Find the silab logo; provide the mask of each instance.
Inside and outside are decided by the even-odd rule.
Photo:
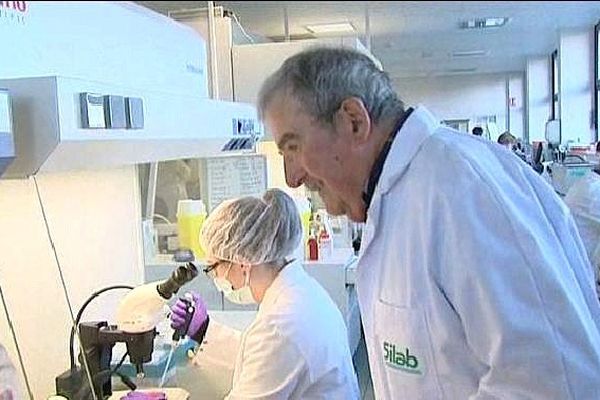
[[[398,350],[395,344],[385,341],[383,342],[384,356],[384,360],[387,366],[413,374],[422,374],[419,361],[415,355],[411,354],[409,348],[406,346],[403,352],[398,345]]]
[[[0,1],[0,21],[4,20],[8,22],[13,22],[23,24],[25,21],[25,16],[28,10],[28,1]]]
[[[0,8],[2,8],[6,10],[11,10],[16,11],[22,13],[26,13],[28,7],[27,2],[28,1],[0,1]]]

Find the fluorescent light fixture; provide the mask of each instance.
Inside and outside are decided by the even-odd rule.
[[[473,67],[469,68],[452,68],[443,70],[441,74],[439,75],[457,75],[473,73],[473,72],[477,71],[477,68]]]
[[[332,23],[320,24],[306,25],[306,29],[312,33],[316,34],[337,33],[350,33],[355,32],[355,28],[353,26],[350,22],[340,22],[338,23]]]
[[[453,51],[451,54],[452,57],[457,58],[479,57],[480,57],[488,55],[488,51],[484,50],[468,50],[466,51]]]
[[[509,21],[509,18],[503,17],[494,17],[490,18],[480,18],[470,19],[462,22],[461,27],[464,29],[480,29],[495,28],[503,26]]]

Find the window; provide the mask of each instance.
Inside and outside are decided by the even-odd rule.
[[[600,96],[599,92],[600,88],[600,62],[599,58],[600,50],[600,21],[595,25],[594,46],[595,72],[594,79],[595,84],[594,97],[594,130],[595,128],[596,142],[598,139],[598,127],[600,119]]]
[[[551,86],[552,90],[552,101],[551,120],[559,119],[559,79],[558,56],[558,50],[554,50],[551,55],[551,76],[552,82]]]
[[[442,121],[445,125],[459,131],[468,133],[469,121],[468,119],[459,119],[455,120],[446,120]]]

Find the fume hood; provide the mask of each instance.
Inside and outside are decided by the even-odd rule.
[[[9,96],[7,90],[0,90],[0,177],[13,160],[14,160],[15,152],[14,140],[12,132],[12,124],[11,105]]]
[[[4,7],[0,17],[0,34],[8,45],[0,49],[0,90],[7,90],[12,104],[12,126],[16,156],[3,177],[25,177],[36,173],[99,168],[188,157],[201,157],[249,147],[260,137],[260,128],[254,107],[248,104],[214,101],[207,98],[206,53],[204,40],[190,29],[168,18],[131,3],[121,2],[23,2],[24,7]]]
[[[246,104],[215,101],[197,96],[163,93],[145,89],[134,89],[79,79],[54,76],[47,77],[0,80],[0,88],[8,89],[11,96],[16,147],[16,157],[5,173],[5,178],[25,177],[36,173],[91,169],[188,157],[199,157],[217,154],[222,151],[239,149],[258,138],[259,132],[255,109]]]

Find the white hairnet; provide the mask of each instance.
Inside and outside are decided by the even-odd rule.
[[[302,234],[300,218],[294,200],[282,191],[277,189],[270,189],[265,194],[262,199],[254,197],[244,197],[223,202],[209,215],[203,225],[200,237],[200,243],[208,258],[213,258],[230,261],[237,263],[254,265],[278,261],[292,254],[299,244]]]

